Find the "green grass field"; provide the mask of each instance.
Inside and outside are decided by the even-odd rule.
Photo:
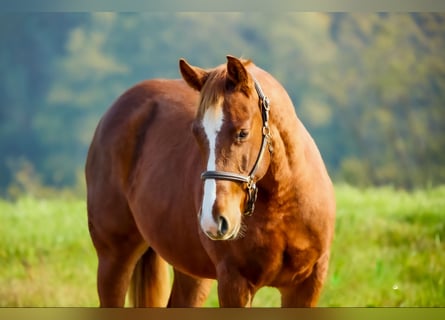
[[[336,235],[332,250],[332,257],[329,275],[320,300],[319,306],[445,306],[445,186],[412,192],[398,191],[391,188],[357,189],[339,184],[336,188],[337,198],[337,212]],[[87,229],[85,202],[81,199],[66,197],[39,199],[23,195],[14,202],[0,200],[0,307],[24,306],[98,306],[98,301],[95,284],[96,258]],[[264,288],[255,296],[254,307],[279,307],[279,295],[275,289]],[[205,306],[218,306],[215,286]]]

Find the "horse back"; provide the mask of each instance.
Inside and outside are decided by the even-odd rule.
[[[181,80],[148,80],[135,85],[120,96],[104,115],[97,126],[88,154],[86,168],[87,181],[94,182],[98,179],[87,179],[92,175],[98,175],[101,171],[114,182],[122,191],[127,192],[133,178],[134,173],[143,152],[144,146],[147,141],[148,133],[159,121],[164,128],[169,125],[187,126],[193,119],[197,102],[197,94],[189,88]],[[157,139],[161,139],[162,133],[158,133]]]

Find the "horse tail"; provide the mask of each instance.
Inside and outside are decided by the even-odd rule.
[[[128,292],[130,304],[135,307],[166,307],[168,302],[171,288],[170,283],[170,278],[168,264],[150,247],[141,257],[138,261],[133,272]]]

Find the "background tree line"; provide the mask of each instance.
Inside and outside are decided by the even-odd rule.
[[[0,189],[3,195],[33,186],[70,187],[81,181],[86,152],[96,125],[102,114],[125,89],[144,79],[157,77],[178,78],[178,59],[183,56],[196,65],[211,67],[224,62],[226,53],[249,58],[272,74],[285,86],[292,98],[297,112],[315,139],[335,181],[342,181],[361,186],[390,184],[398,187],[409,188],[445,184],[445,14],[436,13],[388,14],[316,13],[1,13],[0,20]]]

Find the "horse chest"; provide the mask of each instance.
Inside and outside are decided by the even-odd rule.
[[[311,249],[306,249],[302,250],[295,248],[288,248],[283,252],[282,261],[282,266],[280,271],[277,275],[272,284],[277,287],[284,286],[291,284],[297,284],[301,282],[309,276],[312,272],[314,266],[317,259],[317,254],[315,250]]]
[[[312,242],[310,242],[308,234],[301,230],[294,230],[292,233],[288,228],[278,225],[268,226],[256,227],[251,235],[257,240],[242,248],[238,254],[239,261],[243,264],[242,273],[252,284],[260,286],[264,285],[277,287],[289,285],[291,283],[299,283],[309,276],[318,257],[318,251]],[[247,234],[245,242],[250,242]]]

